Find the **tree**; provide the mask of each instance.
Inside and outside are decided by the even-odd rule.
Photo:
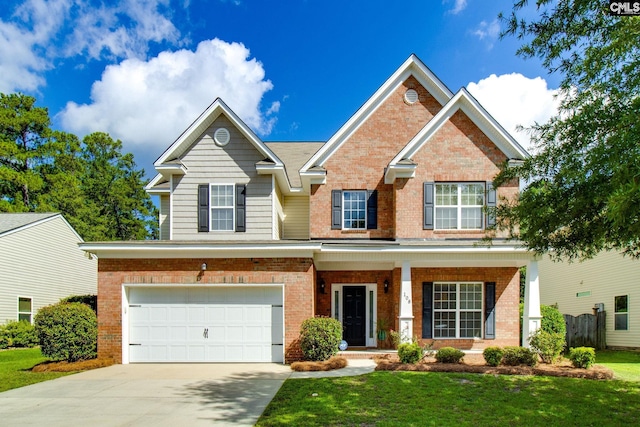
[[[562,77],[560,88],[560,112],[547,123],[534,125],[530,130],[535,147],[534,154],[520,166],[509,168],[505,166],[495,180],[497,186],[517,177],[529,183],[516,201],[505,202],[497,210],[497,230],[506,230],[511,237],[521,240],[528,248],[538,253],[552,252],[553,257],[590,258],[602,250],[617,249],[640,258],[640,115],[640,17],[617,17],[608,14],[608,3],[598,0],[536,1],[538,16],[532,19],[521,18],[528,13],[526,0],[517,1],[510,15],[500,17],[507,26],[502,36],[514,36],[526,40],[517,53],[524,58],[539,58],[550,73],[559,73]]]
[[[35,202],[32,195],[42,187],[43,183],[42,176],[37,172],[37,167],[48,159],[52,142],[50,138],[50,121],[47,108],[35,107],[35,98],[22,94],[13,94],[7,95],[0,93],[0,211],[26,212],[35,209]]]

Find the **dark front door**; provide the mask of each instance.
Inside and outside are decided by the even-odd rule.
[[[344,330],[343,335],[349,346],[365,346],[366,322],[365,315],[366,311],[365,307],[366,299],[366,286],[345,286],[343,289],[343,313],[344,311],[343,322]]]

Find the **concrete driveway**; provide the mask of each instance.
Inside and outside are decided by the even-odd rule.
[[[81,373],[0,393],[0,425],[11,425],[65,426],[73,425],[112,426],[144,426],[253,425],[284,382],[291,374],[290,367],[278,364],[136,364],[132,365],[117,365]]]

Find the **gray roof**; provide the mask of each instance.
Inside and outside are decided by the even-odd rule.
[[[265,142],[266,146],[273,151],[284,164],[285,168],[291,187],[296,188],[302,187],[301,177],[300,179],[299,171],[304,164],[324,145],[324,142]]]
[[[58,215],[58,213],[0,213],[0,235],[5,233],[36,222]]]

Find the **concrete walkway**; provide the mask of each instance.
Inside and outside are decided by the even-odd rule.
[[[371,360],[349,360],[349,366],[339,370],[324,372],[292,372],[289,366],[277,364],[146,364],[116,365],[72,375],[0,393],[0,425],[13,426],[67,426],[71,425],[110,426],[196,426],[204,425],[229,426],[253,426],[287,378],[307,378],[332,377],[364,374],[374,371],[375,363]]]

